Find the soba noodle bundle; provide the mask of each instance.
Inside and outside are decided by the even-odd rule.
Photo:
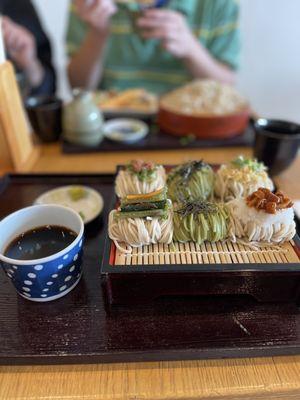
[[[109,236],[119,250],[126,253],[130,253],[133,247],[139,247],[146,245],[161,243],[168,244],[172,242],[173,234],[172,203],[166,197],[166,187],[160,190],[147,195],[128,195],[122,201],[119,210],[112,210],[109,216]]]
[[[168,176],[167,182],[168,188],[168,192],[170,199],[174,202],[176,202],[206,200],[210,198],[213,192],[214,182],[214,172],[210,166],[202,161],[193,161],[179,166],[173,169]]]
[[[116,193],[119,198],[123,198],[127,195],[140,194],[145,194],[153,192],[164,187],[166,182],[166,174],[164,168],[160,165],[156,165],[152,163],[147,163],[140,160],[134,160],[123,169],[119,171],[116,180]]]
[[[214,242],[226,239],[228,235],[229,223],[229,216],[225,206],[220,204],[199,201],[197,202],[186,202],[183,206],[179,206],[174,212],[174,240],[184,243],[187,242],[192,241],[198,244],[201,244],[206,241]]]
[[[296,230],[294,219],[293,203],[279,191],[275,195],[267,189],[261,188],[245,199],[237,199],[230,201],[227,205],[230,213],[231,223],[229,235],[233,243],[240,239],[254,244],[274,243],[278,244],[290,240],[295,236]]]
[[[222,165],[216,174],[215,185],[215,195],[223,201],[227,202],[236,198],[242,198],[246,197],[261,187],[273,190],[274,186],[266,171],[264,164],[251,159],[246,159],[241,156],[227,165]]]

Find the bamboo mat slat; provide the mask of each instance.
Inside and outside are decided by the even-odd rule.
[[[253,249],[243,244],[228,242],[206,243],[199,245],[193,242],[182,244],[183,243],[161,244],[155,244],[138,248],[133,248],[131,254],[125,254],[117,249],[115,259],[115,266],[160,265],[172,265],[227,264],[281,264],[300,263],[299,258],[293,247],[293,241],[279,246],[266,246],[259,249]]]

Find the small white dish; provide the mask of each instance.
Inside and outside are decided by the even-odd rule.
[[[34,204],[38,205],[51,204],[61,205],[72,209],[78,213],[81,217],[85,225],[86,224],[92,221],[100,215],[102,211],[104,206],[104,202],[102,196],[95,190],[89,187],[80,185],[71,185],[57,188],[49,191],[43,194],[35,200]]]
[[[134,143],[141,140],[148,135],[149,131],[147,124],[142,121],[136,119],[126,118],[121,118],[117,119],[113,119],[108,121],[104,124],[104,136],[110,140],[118,142],[126,143],[131,144],[129,143]]]

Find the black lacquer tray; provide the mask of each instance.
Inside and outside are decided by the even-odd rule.
[[[102,218],[88,227],[85,248],[83,279],[75,290],[65,297],[49,304],[36,304],[19,297],[4,274],[0,271],[0,364],[14,365],[19,364],[51,364],[119,362],[162,360],[179,360],[213,358],[264,356],[300,354],[300,313],[295,303],[260,303],[248,296],[210,296],[189,298],[182,296],[172,298],[164,297],[146,304],[136,304],[131,307],[113,307],[106,314],[100,278],[100,267],[103,256],[107,214],[113,193],[113,176],[107,175],[10,175],[0,180],[0,218],[22,207],[32,204],[35,198],[45,191],[60,185],[73,184],[88,184],[102,193],[106,206]]]
[[[105,139],[101,142],[99,146],[93,147],[89,147],[64,141],[62,145],[63,152],[67,154],[74,154],[100,152],[136,151],[151,150],[169,150],[191,148],[231,147],[248,147],[253,145],[254,139],[254,132],[250,124],[246,131],[232,138],[222,139],[194,139],[192,134],[184,138],[180,138],[160,131],[155,124],[148,122],[150,133],[146,138],[136,143],[130,144],[118,143]]]

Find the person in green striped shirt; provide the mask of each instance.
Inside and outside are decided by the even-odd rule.
[[[239,7],[237,0],[169,0],[163,8],[149,8],[142,11],[137,2],[116,3],[112,0],[74,0],[71,7],[67,37],[68,52],[70,59],[68,70],[70,82],[73,87],[82,87],[94,90],[98,88],[103,90],[112,89],[122,90],[137,87],[142,87],[152,92],[161,93],[179,86],[195,78],[208,78],[231,84],[235,81],[236,70],[239,64],[240,42],[238,25]]]

